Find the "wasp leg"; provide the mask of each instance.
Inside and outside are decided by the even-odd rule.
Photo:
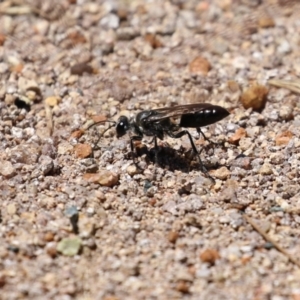
[[[98,145],[99,141],[100,142],[102,135],[99,135],[98,139],[97,140],[95,144],[94,142],[94,144],[93,150],[96,151],[94,150],[99,150],[100,148]]]
[[[200,156],[201,151],[202,153],[203,147],[200,152],[200,153],[198,152],[193,140],[192,136],[191,135],[188,130],[183,130],[183,131],[176,133],[171,132],[167,132],[168,135],[173,138],[180,138],[185,135],[187,135],[188,136],[194,153],[197,155],[202,172],[206,174],[208,177],[214,181],[214,180],[208,173],[208,171],[203,164],[201,159]]]
[[[154,139],[155,151],[155,164],[158,165],[158,147],[157,138],[155,135]]]
[[[197,131],[199,135],[202,135],[205,141],[209,142],[209,143],[214,145],[214,146],[218,145],[218,143],[211,141],[209,138],[208,139],[200,128],[196,128]]]
[[[130,143],[131,151],[133,154],[133,161],[137,168],[140,169],[140,167],[138,165],[136,161],[137,151],[133,151],[136,150],[134,146],[134,141],[141,141],[142,139],[142,137],[140,136],[132,136],[130,139]]]
[[[92,150],[95,151],[100,149],[100,147],[98,145],[99,141],[100,143],[101,137],[104,135],[102,134],[98,134],[98,138],[96,142],[94,143],[93,144]]]
[[[152,178],[153,182],[156,178],[156,172],[158,164],[158,147],[157,138],[155,135],[152,141],[153,142],[154,140],[155,157],[153,174]]]
[[[156,135],[155,137],[154,135],[153,140],[152,138],[150,142],[149,140],[149,144],[153,144],[151,143],[155,142]]]
[[[197,131],[199,135],[202,135],[205,141],[208,141],[210,143],[215,144],[215,143],[211,141],[211,140],[207,138],[201,129],[202,128],[197,127],[199,128],[196,128]]]
[[[200,157],[199,152],[198,152],[191,135],[188,130],[183,130],[185,131],[177,132],[179,133],[168,132],[168,135],[173,138],[180,138],[185,135],[188,135],[193,151],[198,157],[199,162],[202,170],[204,173],[207,173],[207,169],[204,166]],[[201,151],[202,153],[202,150]]]
[[[203,132],[200,128],[196,128],[197,131],[199,135],[202,135],[205,141],[209,142],[210,145],[211,143],[214,147],[218,145],[219,145],[218,143],[214,142],[207,138]],[[213,154],[214,152],[214,148],[213,149]],[[201,152],[203,149],[202,147]]]

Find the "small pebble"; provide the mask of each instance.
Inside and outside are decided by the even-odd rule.
[[[0,273],[0,288],[4,287],[7,281],[5,275]]]
[[[138,169],[135,165],[131,165],[129,166],[128,166],[126,170],[129,175],[132,176],[133,176],[138,173]]]
[[[225,215],[226,216],[220,216],[218,221],[219,221],[220,224],[226,224],[230,223],[230,218],[229,217]]]
[[[100,172],[96,173],[88,173],[84,174],[83,178],[88,181],[90,182],[97,183],[103,186],[111,187],[117,184],[119,179],[119,177],[116,173],[105,170],[101,170]]]
[[[73,132],[72,133],[70,137],[70,139],[75,138],[75,139],[79,139],[84,133],[84,130],[77,130]]]
[[[130,27],[119,27],[116,32],[118,42],[119,41],[129,41],[135,38],[140,35],[140,32],[134,28]]]
[[[58,146],[57,153],[61,155],[66,155],[66,154],[71,152],[73,150],[73,146],[69,143],[65,141],[62,141]]]
[[[223,180],[224,180],[229,178],[231,174],[227,167],[222,167],[214,171],[213,175],[218,179]]]
[[[4,46],[3,45],[6,39],[6,35],[2,34],[0,34],[0,46]]]
[[[229,137],[229,143],[237,145],[240,140],[242,137],[246,137],[246,130],[243,128],[238,128],[233,135]]]
[[[241,252],[248,253],[253,251],[253,246],[251,245],[243,245],[245,246],[241,246],[240,249]]]
[[[114,14],[111,13],[107,15],[100,20],[100,26],[107,29],[117,29],[119,26],[120,20],[118,16]]]
[[[170,231],[168,234],[168,241],[171,243],[175,243],[177,240],[179,236],[179,233],[176,231]]]
[[[48,21],[49,20],[42,19],[44,20],[40,20],[35,23],[35,30],[42,36],[46,36],[48,32],[50,24]]]
[[[278,165],[283,164],[285,160],[285,156],[281,153],[271,153],[270,156],[270,162],[273,164]]]
[[[287,145],[293,137],[293,133],[289,131],[284,131],[286,132],[283,132],[276,136],[275,140],[276,146],[278,146]]]
[[[190,289],[188,282],[181,280],[177,282],[176,286],[176,290],[182,293],[189,293],[189,287]]]
[[[72,237],[74,238],[65,238],[60,241],[57,245],[57,251],[61,253],[66,256],[73,256],[78,254],[81,248],[81,243],[82,243],[81,239],[77,237]]]
[[[45,197],[43,198],[39,201],[42,208],[43,207],[47,209],[51,209],[54,208],[57,204],[54,198],[52,197]]]
[[[207,75],[211,68],[211,66],[207,59],[204,58],[200,56],[199,56],[192,60],[189,65],[189,69],[190,73],[194,74]]]
[[[249,152],[247,151],[251,150],[251,149],[253,145],[253,140],[250,138],[241,138],[240,143],[239,141],[239,145],[241,150],[247,152],[244,154],[249,155]]]
[[[16,171],[14,167],[11,162],[7,161],[1,161],[0,166],[0,174],[6,178],[10,178],[14,176],[16,173]]]
[[[274,19],[270,16],[266,15],[267,16],[261,16],[263,17],[259,18],[258,23],[259,27],[262,28],[267,28],[274,27],[275,25]]]
[[[54,163],[52,158],[48,156],[42,155],[39,158],[39,167],[43,175],[45,176],[52,172],[54,168]]]
[[[162,47],[162,44],[158,37],[154,36],[156,35],[151,34],[147,34],[145,35],[145,39],[152,47],[152,48],[156,49],[157,48]]]
[[[74,65],[73,65],[70,70],[71,74],[73,75],[77,75],[82,76],[84,73],[91,74],[95,71],[93,69],[89,64],[85,63],[79,63]]]
[[[11,203],[10,205],[9,203],[6,209],[7,212],[10,216],[11,214],[11,216],[16,214],[17,208],[15,204],[16,203]]]
[[[240,157],[242,158],[238,158],[232,161],[231,165],[237,167],[247,170],[250,170],[252,166],[251,165],[251,159],[248,157]]]
[[[81,214],[78,221],[79,235],[82,239],[86,239],[92,237],[95,231],[95,224],[92,218],[86,216]]]
[[[93,151],[91,146],[88,144],[76,144],[74,148],[75,156],[78,158],[86,158],[91,156],[92,152]]]
[[[279,197],[278,196],[275,200],[278,205],[284,210],[282,211],[288,211],[290,207],[290,204],[285,200]]]
[[[40,88],[38,84],[35,80],[30,80],[23,77],[19,77],[18,82],[18,87],[21,92],[25,92],[29,90],[33,90],[34,91],[38,94],[41,94],[41,92]]]
[[[47,97],[45,100],[45,102],[48,106],[53,107],[57,106],[61,99],[60,97],[54,96],[49,96],[51,97]]]
[[[56,257],[57,253],[57,246],[55,242],[49,242],[46,246],[46,253],[52,258]]]
[[[220,255],[218,251],[214,249],[207,249],[200,253],[200,258],[202,262],[205,262],[210,264],[214,264],[216,260],[220,259]]]
[[[0,74],[4,74],[5,73],[9,70],[9,66],[5,63],[1,62],[0,65]]]
[[[263,109],[267,100],[268,90],[266,87],[258,84],[252,86],[243,92],[240,99],[245,109],[252,108],[255,110],[259,110]]]
[[[251,128],[246,128],[246,135],[249,137],[254,138],[258,136],[261,130],[262,129],[258,126],[255,126]]]
[[[29,100],[28,102],[30,102],[30,103],[35,101],[37,100],[37,96],[38,96],[36,92],[32,90],[30,90],[26,92],[25,95]]]
[[[262,167],[259,169],[259,173],[262,175],[269,175],[273,174],[273,171],[271,165],[268,163],[264,163]]]
[[[23,129],[21,128],[16,127],[12,127],[11,130],[12,135],[16,138],[18,139],[22,139],[23,137]]]
[[[5,104],[10,105],[11,105],[15,104],[17,97],[15,95],[9,94],[7,93],[5,96],[4,100]]]
[[[215,38],[217,39],[212,39],[214,40],[210,42],[209,48],[211,49],[212,53],[216,54],[221,56],[228,51],[228,42],[223,39],[219,38]]]
[[[230,90],[230,91],[234,93],[240,91],[240,87],[238,83],[239,82],[237,82],[233,80],[229,80],[227,83],[227,85]]]
[[[294,114],[294,110],[293,106],[289,105],[290,106],[286,105],[282,105],[280,108],[279,113],[280,118],[281,118],[286,121],[289,121],[293,119],[294,117],[293,112]]]
[[[279,45],[277,49],[278,53],[283,54],[289,54],[292,50],[291,46],[289,42],[290,41],[284,40],[282,40]]]
[[[8,84],[6,88],[6,93],[11,94],[13,94],[17,92],[17,87],[13,84]]]
[[[55,236],[54,233],[49,231],[50,232],[46,232],[43,237],[43,239],[47,242],[51,242],[53,241]]]
[[[207,279],[210,278],[212,273],[210,268],[208,267],[210,266],[204,265],[196,271],[196,276],[199,278]]]

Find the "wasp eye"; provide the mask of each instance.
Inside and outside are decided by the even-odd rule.
[[[118,138],[121,137],[126,134],[126,133],[129,129],[129,121],[127,117],[123,116],[121,116],[118,121],[117,124],[116,129],[116,133]]]

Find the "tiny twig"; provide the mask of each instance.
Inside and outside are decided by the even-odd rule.
[[[283,80],[273,79],[268,81],[268,84],[278,87],[285,88],[299,94],[300,92],[300,80]]]
[[[53,130],[53,118],[52,109],[49,105],[45,104],[45,108],[47,124],[47,127],[49,131],[49,135],[52,136]]]
[[[272,244],[275,248],[289,259],[289,260],[300,268],[300,262],[296,259],[284,249],[275,241],[264,231],[248,216],[245,214],[243,214],[244,219],[261,235],[264,239]]]
[[[300,208],[298,207],[289,207],[291,208],[287,208],[284,210],[286,213],[293,214],[298,214],[296,215],[300,214]]]
[[[31,14],[32,12],[32,10],[30,6],[29,6],[23,5],[25,6],[18,6],[8,7],[0,8],[0,13],[8,15],[18,15]]]

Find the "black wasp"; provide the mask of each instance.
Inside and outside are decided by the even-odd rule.
[[[180,138],[185,135],[187,135],[190,141],[193,151],[198,157],[201,167],[204,172],[207,172],[202,163],[198,152],[191,135],[188,130],[181,128],[196,128],[199,134],[203,135],[204,139],[208,140],[203,133],[200,128],[217,122],[228,116],[229,112],[223,107],[206,103],[194,104],[180,105],[172,107],[149,110],[142,111],[136,115],[135,119],[130,120],[127,116],[120,116],[117,122],[109,121],[112,125],[107,130],[116,125],[116,133],[118,138],[124,136],[128,131],[132,134],[130,138],[131,151],[134,152],[134,141],[141,141],[144,135],[147,136],[153,136],[154,138],[156,161],[157,163],[157,155],[158,151],[157,138],[163,140],[164,136],[167,135],[173,138]],[[104,121],[93,124],[91,127]]]

